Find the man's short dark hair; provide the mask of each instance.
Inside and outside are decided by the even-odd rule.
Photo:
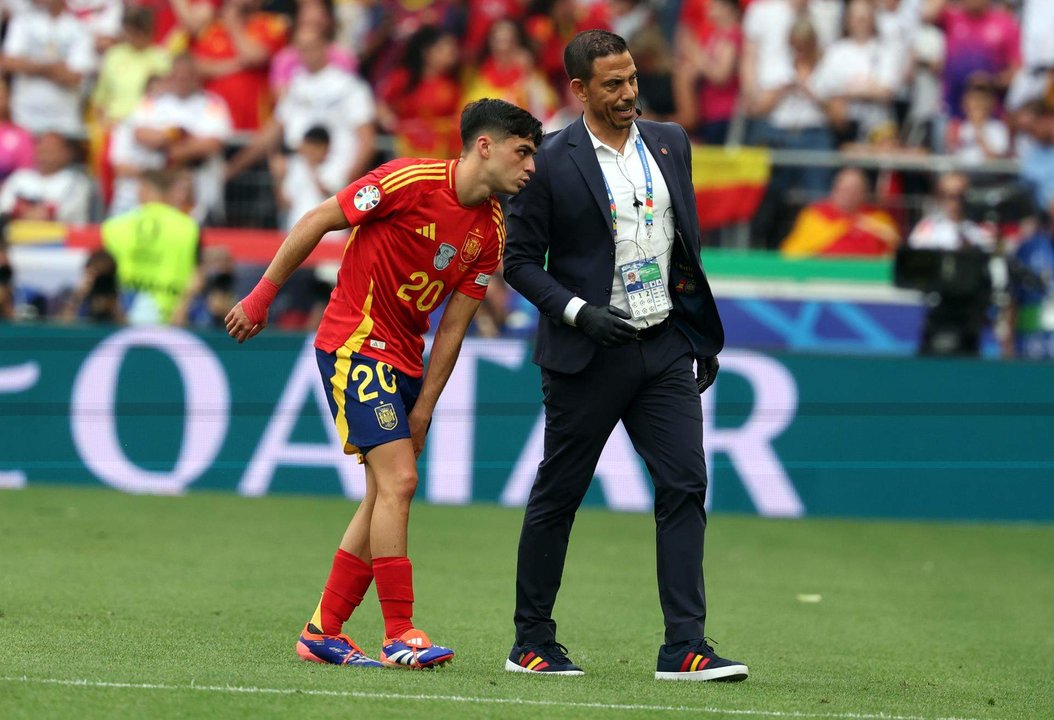
[[[328,145],[331,140],[330,134],[326,127],[319,125],[314,125],[306,131],[302,139],[303,142],[308,142]]]
[[[586,83],[590,80],[593,74],[593,63],[595,59],[612,55],[620,55],[629,51],[626,41],[621,37],[613,33],[603,30],[588,30],[579,33],[569,42],[564,51],[564,68],[570,80],[578,79]]]
[[[153,9],[141,6],[131,5],[124,9],[124,13],[122,19],[122,23],[125,28],[138,31],[144,33],[153,33],[155,19]]]
[[[169,192],[175,184],[179,178],[179,173],[170,169],[149,169],[142,172],[140,176],[141,182],[150,185],[163,194]]]
[[[466,105],[461,115],[460,132],[463,148],[470,147],[481,134],[492,133],[502,140],[512,136],[529,139],[537,146],[541,144],[542,136],[542,123],[527,111],[503,100],[485,98]]]

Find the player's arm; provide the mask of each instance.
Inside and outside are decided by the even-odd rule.
[[[451,294],[438,327],[432,346],[421,392],[409,416],[413,447],[416,457],[422,451],[426,433],[435,407],[456,363],[465,334],[482,301],[457,291]]]
[[[309,212],[295,224],[281,245],[256,288],[226,315],[226,325],[229,335],[241,343],[259,333],[267,324],[267,311],[278,290],[304,261],[328,232],[347,229],[350,225],[336,198],[331,197]]]

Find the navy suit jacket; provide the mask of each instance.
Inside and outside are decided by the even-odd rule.
[[[584,369],[599,346],[579,329],[563,323],[562,313],[574,295],[593,305],[608,306],[615,274],[615,253],[610,210],[600,166],[582,117],[564,129],[546,136],[536,156],[536,173],[524,190],[510,199],[503,275],[508,283],[541,311],[534,352],[534,363],[555,372],[574,373]],[[691,148],[686,132],[677,124],[638,120],[636,124],[669,189],[676,222],[676,235],[670,257],[669,289],[673,305],[672,322],[690,339],[696,357],[716,356],[723,346],[724,332],[713,296],[700,262],[700,232],[691,173]]]

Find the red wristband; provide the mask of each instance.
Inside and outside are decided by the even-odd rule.
[[[249,320],[255,324],[259,324],[266,319],[269,307],[275,298],[280,286],[263,276],[256,286],[241,302],[244,311]]]

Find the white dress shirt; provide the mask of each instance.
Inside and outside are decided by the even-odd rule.
[[[652,177],[654,206],[652,231],[649,238],[645,221],[646,177],[636,145],[639,132],[635,124],[631,126],[628,138],[620,152],[606,145],[585,125],[616,206],[617,224],[617,235],[615,239],[615,268],[611,289],[610,304],[630,312],[629,300],[619,267],[632,261],[654,258],[659,267],[667,300],[669,305],[669,278],[670,258],[675,237],[675,222],[670,193],[659,167],[646,144],[642,144]],[[658,324],[668,316],[669,310],[662,310],[628,322],[641,329]],[[587,302],[575,296],[566,306],[563,315],[565,322],[572,326],[579,311]]]

